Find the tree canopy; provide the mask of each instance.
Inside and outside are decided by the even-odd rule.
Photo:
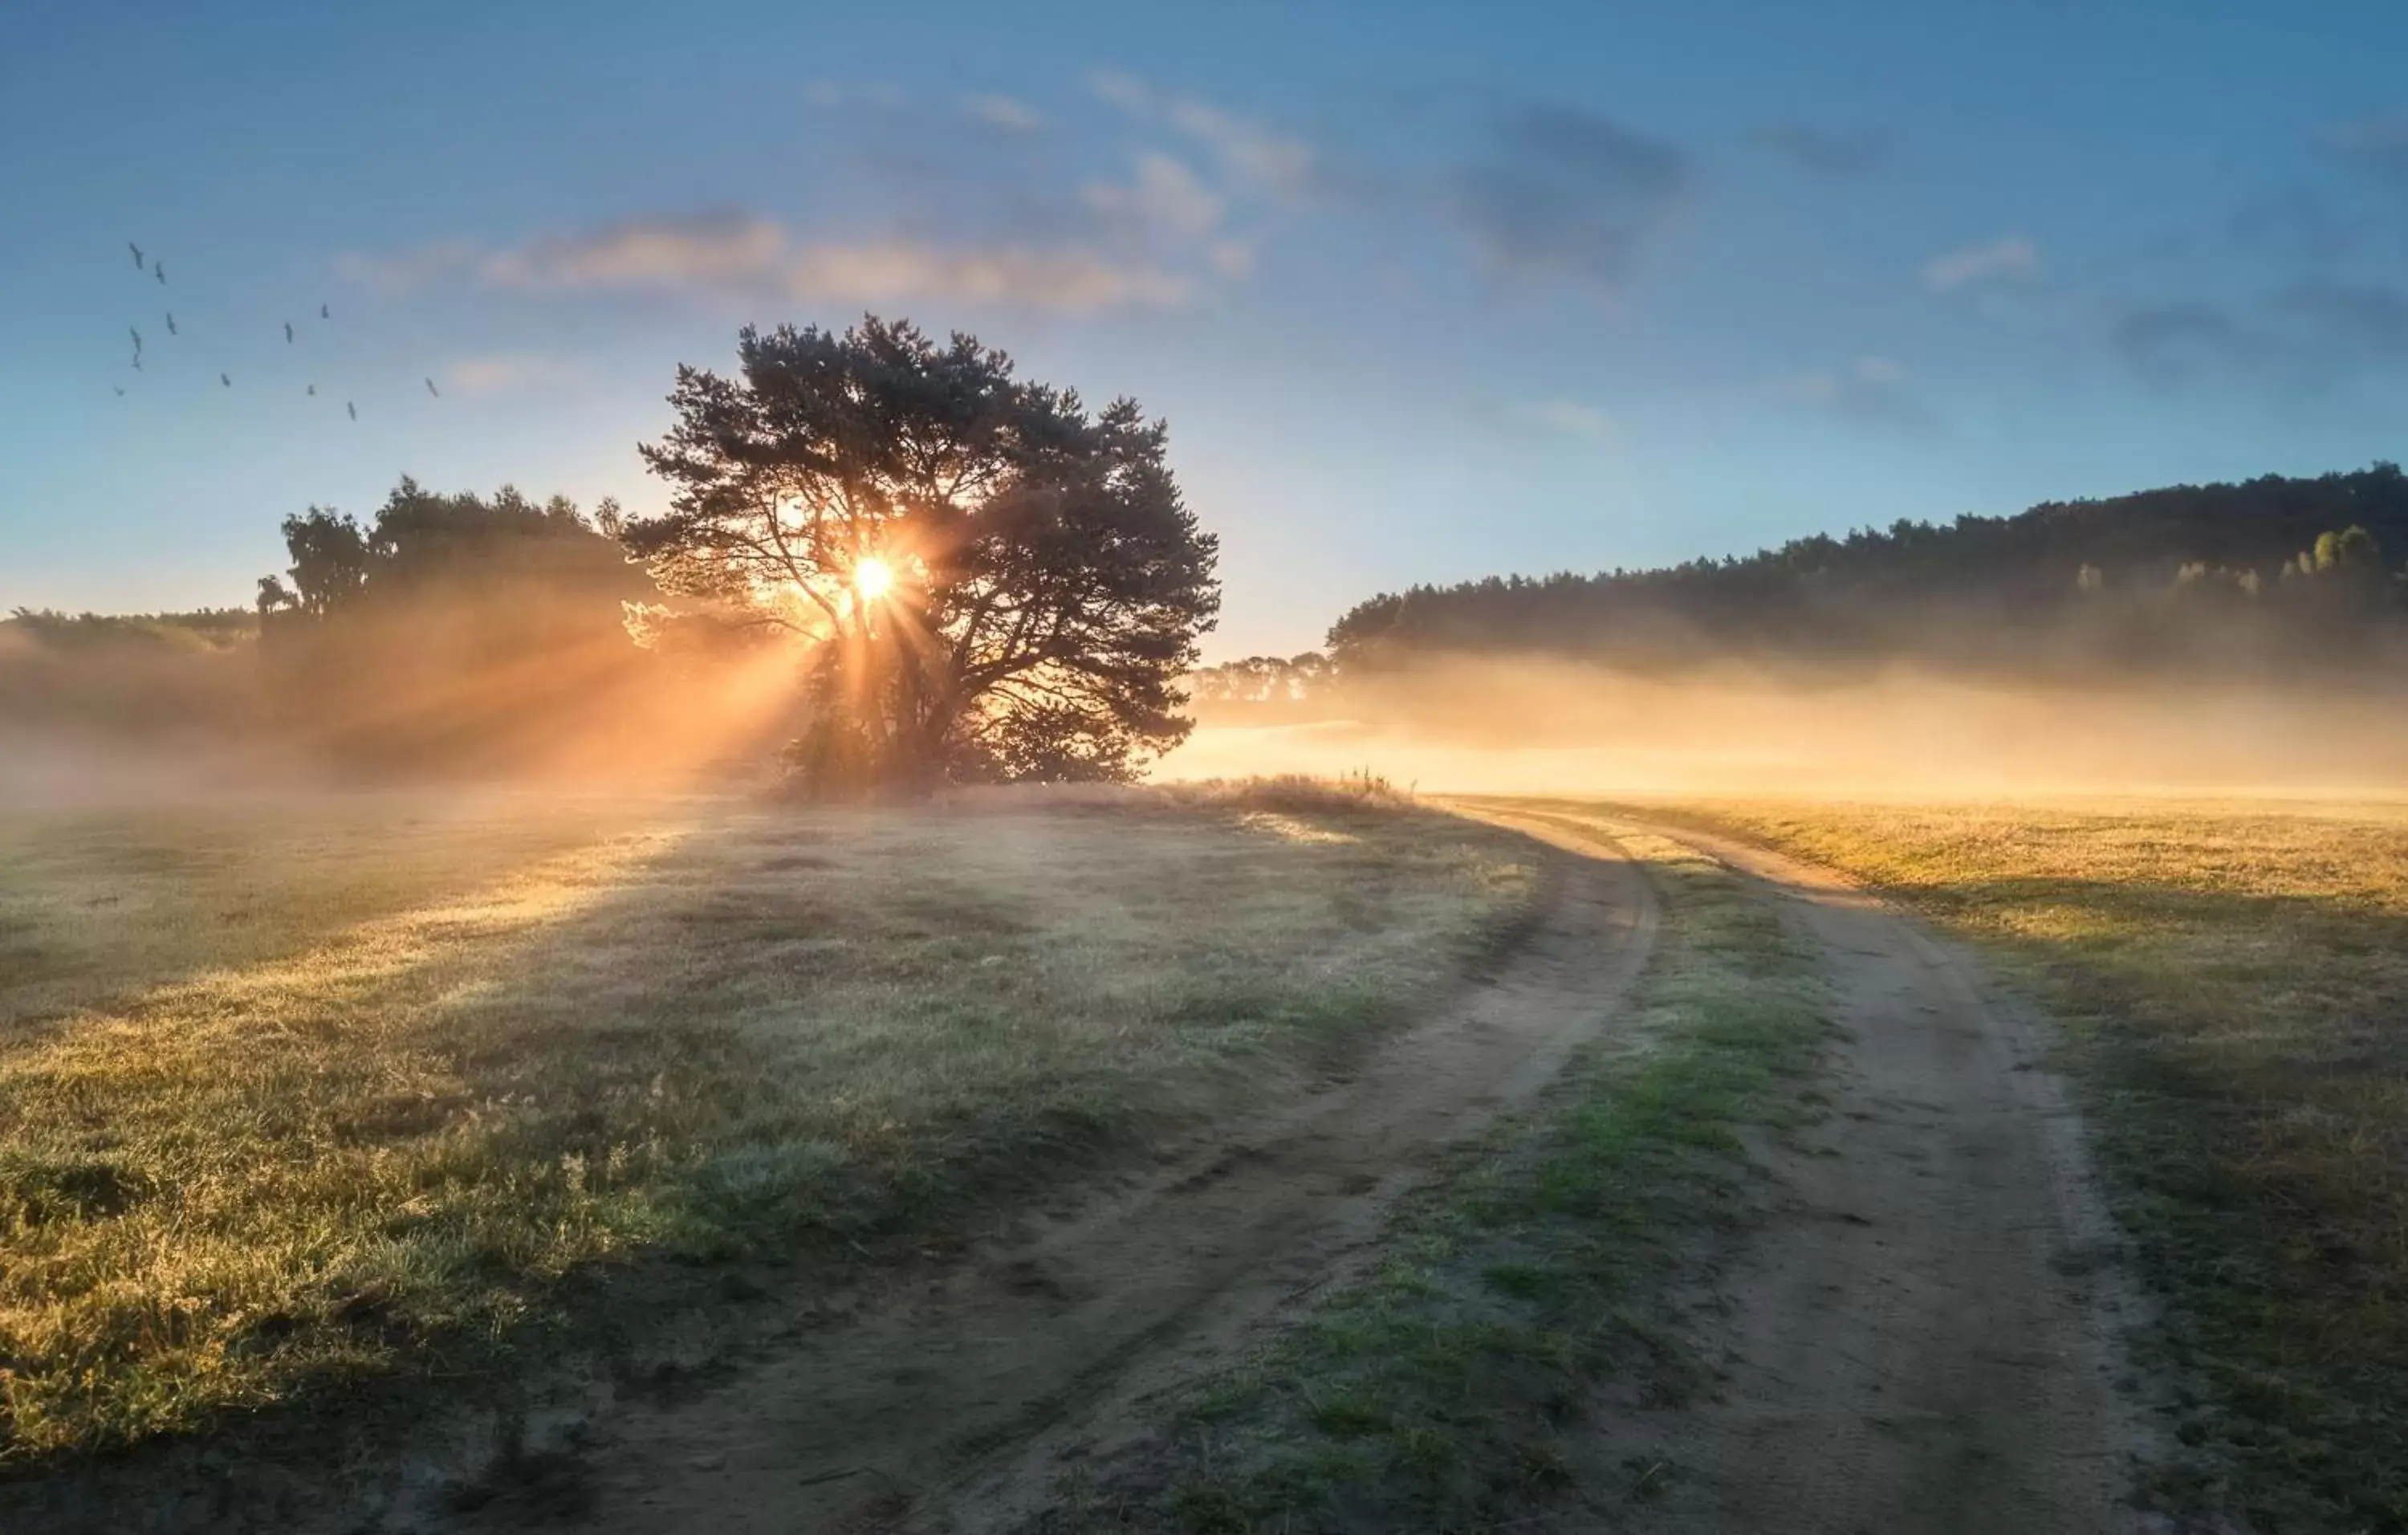
[[[661,595],[598,524],[617,524],[616,509],[606,501],[591,519],[564,496],[538,502],[508,486],[491,495],[436,493],[405,476],[366,523],[316,505],[282,523],[290,567],[258,582],[262,704],[266,718],[319,752],[384,771],[526,763],[549,753],[599,754],[606,743],[624,753],[656,667],[629,638],[626,610]]]
[[[1181,682],[1218,610],[1217,542],[1186,509],[1167,460],[1168,428],[1124,397],[1091,414],[1075,393],[1019,379],[1010,357],[961,333],[940,346],[912,325],[871,317],[841,333],[811,327],[741,332],[736,377],[681,366],[668,434],[640,452],[674,492],[666,512],[618,524],[620,538],[666,591],[709,603],[729,622],[782,628],[809,643],[812,724],[796,749],[799,764],[821,787],[1043,779],[1125,779],[1187,735]]]
[[[2393,464],[2352,473],[2159,489],[2101,500],[2042,504],[2013,517],[1970,516],[1805,538],[1742,558],[1702,559],[1666,568],[1484,580],[1375,595],[1344,613],[1327,633],[1331,661],[1342,671],[1374,670],[1439,656],[1511,651],[1646,668],[1679,667],[1732,657],[1816,667],[1878,665],[1896,660],[2018,673],[2142,668],[2230,674],[2356,656],[2355,664],[2384,664],[2408,637],[2408,606],[2386,562],[2408,548],[2408,480]]]
[[[617,525],[616,507],[606,500],[591,521],[567,498],[556,495],[539,504],[507,484],[490,496],[432,492],[405,475],[367,524],[317,505],[283,520],[282,530],[291,564],[285,575],[261,578],[256,605],[263,615],[294,613],[321,619],[367,604],[492,594],[522,606],[532,594],[548,600],[583,592],[587,609],[611,626],[620,623],[620,602],[650,595],[649,583],[627,567],[617,546],[595,524]]]

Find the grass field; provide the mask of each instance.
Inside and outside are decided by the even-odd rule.
[[[1668,839],[1624,828],[1620,842],[1643,866],[1664,902],[1664,925],[1628,1026],[1579,1054],[1539,1106],[1455,1152],[1444,1177],[1399,1209],[1375,1270],[1331,1295],[1262,1357],[1199,1388],[1171,1412],[1166,1448],[1078,1485],[1048,1531],[1174,1530],[1197,1535],[1251,1530],[1512,1529],[1573,1476],[1564,1443],[1609,1377],[1641,1399],[1676,1400],[1711,1379],[1713,1369],[1659,1322],[1667,1292],[1707,1238],[1748,1227],[1764,1201],[1742,1134],[1798,1127],[1819,1113],[1813,1083],[1828,1036],[1814,961],[1783,930],[1776,909],[1719,864]]]
[[[1540,864],[1526,842],[1378,799],[1271,787],[1090,803],[1010,803],[924,812],[796,812],[720,802],[362,797],[150,810],[0,813],[0,1465],[25,1466],[378,1377],[487,1369],[526,1321],[552,1315],[596,1269],[869,1249],[902,1236],[940,1241],[948,1212],[1302,1076],[1500,942],[1539,899]]]
[[[2200,1390],[2177,1428],[2222,1470],[2166,1490],[2193,1506],[2242,1508],[2265,1531],[2408,1529],[2408,811],[2386,806],[2142,803],[1953,808],[1716,803],[1678,812],[1846,870],[1977,945],[2069,1026],[2066,1061],[2080,1083],[2116,1198],[2168,1315],[2159,1347]]]

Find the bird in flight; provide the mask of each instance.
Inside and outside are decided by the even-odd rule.
[[[284,322],[283,326],[285,337],[289,345],[294,342],[294,328],[289,322]]]
[[[307,386],[307,393],[308,396],[314,397],[316,394],[314,383],[311,383]]]
[[[165,276],[164,265],[153,260],[153,271],[157,280],[161,285],[165,285],[166,280]]]
[[[424,380],[427,391],[431,396],[440,398],[439,394],[430,377]]]
[[[179,334],[177,324],[170,310],[165,317],[165,323],[168,333],[172,336]]]
[[[135,351],[138,355],[142,350],[143,342],[137,328],[129,325],[129,333],[133,340]]]
[[[128,245],[134,263],[138,270],[144,266],[145,261],[139,247],[129,240]]]
[[[127,393],[123,387],[112,385],[114,392],[118,396],[122,397]]]
[[[329,320],[331,317],[329,305],[322,303],[321,313],[322,320]]]
[[[132,366],[138,371],[142,369],[142,360],[138,349],[132,358]]]
[[[227,388],[231,389],[231,380],[229,375],[222,371],[221,376],[222,384]]]
[[[347,401],[347,410],[351,421],[356,422],[357,416],[355,404]]]

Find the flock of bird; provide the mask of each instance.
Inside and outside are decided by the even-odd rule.
[[[137,273],[148,271],[163,288],[167,282],[164,263],[154,256],[147,259],[138,244],[128,240],[127,247]],[[138,326],[128,325],[133,346],[131,366],[138,373],[144,366],[144,340]],[[165,331],[172,337],[180,335],[174,312],[165,311]],[[287,345],[296,344],[296,331],[290,320],[281,323]],[[440,398],[439,392],[431,377],[424,380],[424,386],[430,396]],[[231,390],[235,386],[229,373],[222,370],[219,375],[222,387]],[[351,421],[358,422],[356,402],[346,401],[346,409]],[[321,321],[331,322],[331,306],[322,302],[319,317]],[[313,381],[306,385],[306,395],[313,398],[319,394]],[[128,392],[122,385],[112,385],[115,394],[122,398]]]

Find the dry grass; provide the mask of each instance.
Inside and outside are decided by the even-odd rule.
[[[1366,768],[1327,778],[1298,774],[1285,774],[1240,779],[1214,779],[1166,784],[1158,792],[1178,804],[1227,806],[1270,812],[1336,812],[1383,813],[1412,810],[1417,802],[1410,790],[1400,790],[1389,779]]]
[[[1695,808],[1687,813],[1848,871],[1984,945],[2069,1024],[2069,1050],[2123,1210],[2170,1311],[2164,1346],[2207,1390],[2177,1427],[2185,1441],[2213,1448],[2223,1471],[2173,1491],[2193,1503],[2240,1508],[2265,1529],[2408,1529],[2408,816],[2395,806],[2181,804],[1921,808],[1737,803]]]
[[[1436,815],[1296,811],[1277,825],[1233,803],[1182,806],[1144,795],[1120,804],[810,814],[701,801],[644,804],[350,802],[0,818],[0,1462],[30,1460],[208,1424],[224,1409],[294,1400],[315,1388],[410,1367],[477,1368],[495,1343],[578,1292],[561,1281],[606,1266],[804,1253],[924,1228],[967,1195],[1020,1185],[1244,1094],[1274,1089],[1452,975],[1511,927],[1536,897],[1536,855],[1511,838]]]

